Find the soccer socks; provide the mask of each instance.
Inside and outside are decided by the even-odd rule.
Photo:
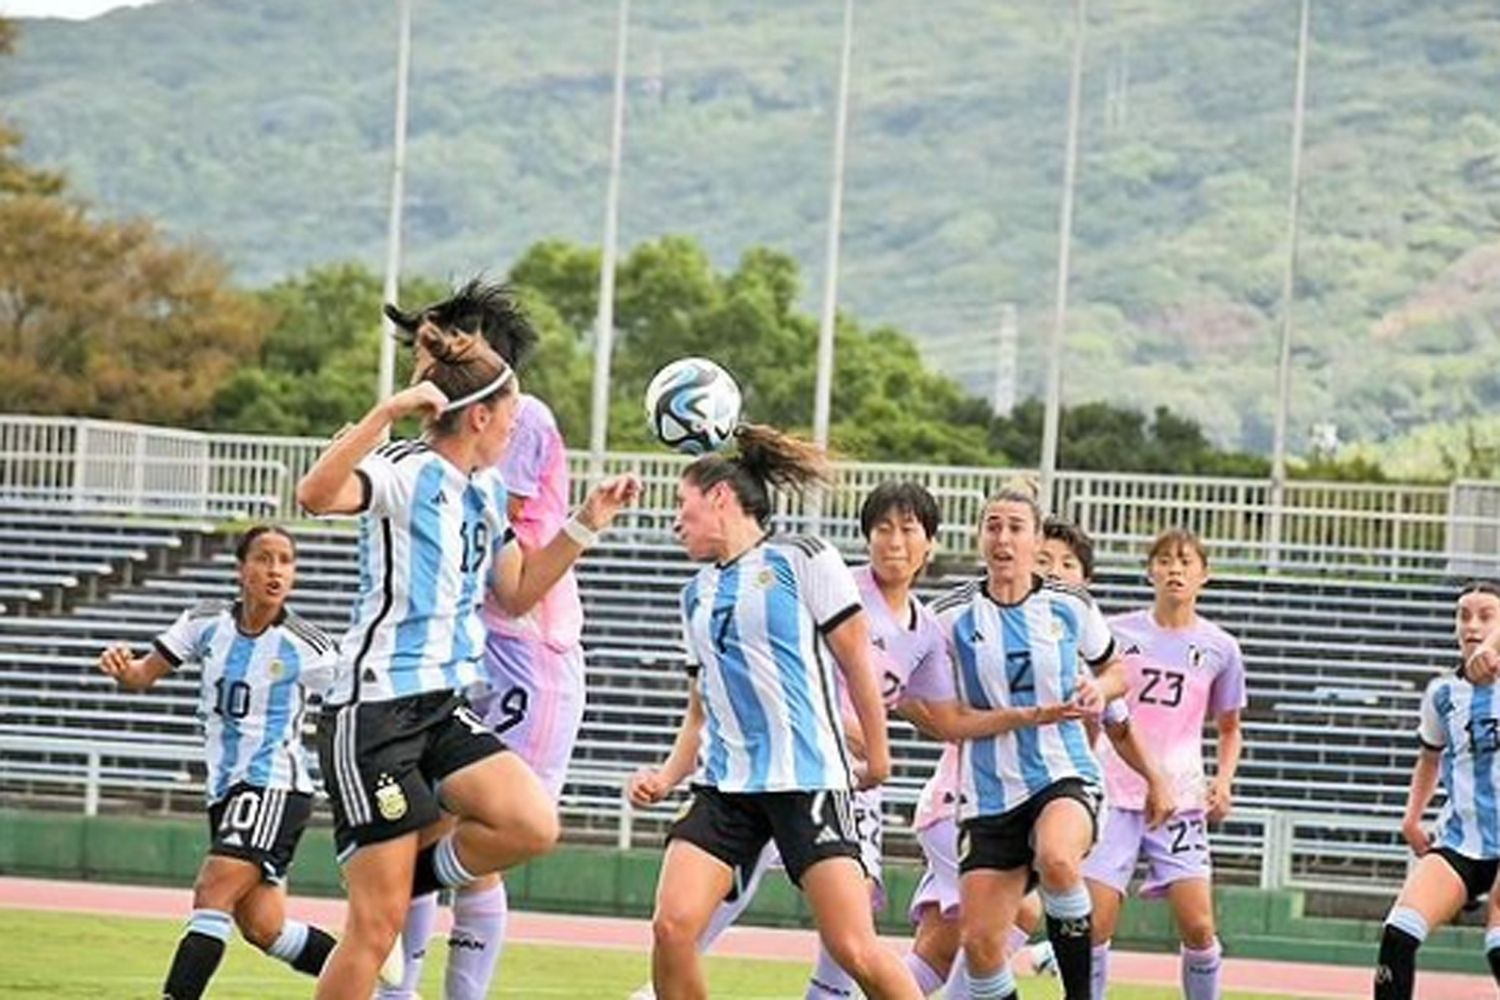
[[[1428,925],[1421,915],[1408,907],[1396,906],[1390,912],[1385,923],[1374,981],[1374,1000],[1412,1000],[1414,987],[1416,953],[1428,934]]]
[[[432,892],[412,899],[401,935],[401,946],[404,950],[402,983],[394,987],[381,983],[377,985],[376,1000],[411,1000],[416,994],[416,989],[421,977],[428,946],[437,918],[439,906],[437,892]]]
[[[207,909],[195,909],[191,915],[186,932],[179,943],[163,989],[163,1000],[196,1000],[201,997],[221,960],[233,925],[231,915],[222,911]]]
[[[447,1000],[481,1000],[488,995],[498,960],[503,948],[508,910],[508,899],[504,883],[500,882],[492,888],[460,891],[455,894],[453,905],[454,922],[450,936],[444,995]]]
[[[1030,935],[1018,925],[1012,925],[1008,932],[1005,948],[1007,961],[1012,961],[1026,944]]]
[[[1487,929],[1485,939],[1486,954],[1493,978],[1500,984],[1500,927],[1492,927]]]
[[[1017,988],[1013,974],[1007,965],[1002,965],[998,971],[988,976],[980,976],[969,972],[968,977],[969,990],[966,995],[976,1000],[1013,1000],[1017,995]]]
[[[971,988],[964,954],[961,948],[956,955],[944,990],[945,997],[965,998],[971,996]]]
[[[804,1000],[841,1000],[855,996],[857,991],[857,985],[851,976],[836,962],[824,947],[820,945],[816,966],[810,977]]]
[[[1109,957],[1111,942],[1107,941],[1091,948],[1091,1000],[1105,1000],[1107,986]]]
[[[284,922],[280,933],[266,950],[266,954],[281,960],[297,971],[316,977],[319,973],[336,943],[332,936],[318,927],[310,926],[299,921],[289,919]]]
[[[1220,1000],[1220,973],[1222,962],[1222,947],[1216,936],[1207,949],[1193,949],[1183,946],[1181,950],[1181,981],[1185,1000]]]
[[[1091,900],[1082,882],[1060,893],[1051,893],[1043,886],[1041,893],[1046,919],[1048,938],[1052,943],[1065,998],[1069,1000],[1086,1000],[1091,994]]]
[[[468,871],[459,859],[453,840],[453,834],[449,833],[433,844],[419,850],[416,860],[413,877],[412,898],[429,894],[441,888],[461,888],[474,882],[480,877]]]
[[[924,996],[931,996],[944,986],[944,980],[931,965],[914,951],[906,954],[903,960],[905,965],[912,974]],[[956,957],[955,964],[962,959]]]
[[[700,954],[707,953],[714,943],[751,905],[764,875],[770,866],[768,862],[769,851],[763,850],[755,865],[747,882],[740,887],[732,900],[724,900],[715,910],[708,925],[700,936],[698,946]]]

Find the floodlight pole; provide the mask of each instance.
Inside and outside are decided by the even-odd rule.
[[[612,346],[614,333],[614,306],[622,152],[626,93],[625,86],[628,40],[629,0],[620,0],[618,6],[610,158],[595,335],[595,351],[592,390],[590,437],[590,479],[596,482],[602,477],[607,443],[611,389]]]
[[[1307,61],[1310,33],[1310,0],[1302,0],[1294,93],[1293,125],[1290,158],[1290,185],[1287,228],[1287,248],[1281,298],[1282,308],[1278,358],[1276,411],[1274,424],[1271,505],[1268,521],[1268,570],[1274,573],[1279,569],[1282,555],[1283,515],[1287,474],[1286,458],[1290,397],[1291,368],[1292,316],[1294,302],[1300,205],[1301,167],[1304,130]]]
[[[823,448],[828,445],[831,404],[831,385],[834,356],[843,192],[844,184],[854,5],[854,0],[845,0],[838,96],[837,100],[823,296],[818,339],[813,430],[814,442]]]
[[[1043,434],[1040,463],[1039,503],[1044,511],[1051,511],[1054,497],[1059,442],[1063,344],[1067,317],[1070,265],[1071,233],[1073,215],[1086,19],[1086,0],[1073,0],[1074,23],[1063,187],[1059,221],[1059,239],[1054,316],[1047,349],[1047,376]]]
[[[411,41],[412,0],[398,0],[398,54],[396,76],[396,97],[391,184],[387,237],[387,250],[383,287],[383,302],[397,303],[401,262],[401,246]],[[387,399],[393,392],[395,361],[394,324],[382,314],[377,393],[379,400]]]

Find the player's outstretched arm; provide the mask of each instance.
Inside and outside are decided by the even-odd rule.
[[[657,769],[643,768],[631,777],[628,790],[632,805],[644,807],[659,801],[690,776],[696,768],[705,713],[695,683],[689,693],[689,701],[686,714],[674,740],[673,748],[664,762]]]
[[[877,681],[867,621],[861,610],[849,616],[827,633],[826,639],[844,677],[850,703],[859,722],[864,744],[864,770],[857,781],[861,788],[874,787],[889,778],[891,767],[885,709]]]
[[[1086,714],[1071,702],[1032,706],[986,709],[977,709],[957,701],[935,701],[920,699],[907,699],[898,704],[897,711],[927,736],[947,742],[985,738],[1020,729],[1056,724],[1069,719],[1082,719]]]
[[[301,507],[312,514],[348,514],[360,512],[364,492],[354,472],[358,463],[385,440],[392,424],[406,415],[417,413],[441,414],[448,401],[443,392],[430,382],[424,381],[408,387],[372,407],[358,423],[340,433],[330,444],[297,485],[296,498]]]
[[[519,617],[529,612],[576,561],[582,552],[596,541],[599,533],[609,526],[620,511],[639,496],[642,485],[637,477],[627,474],[606,479],[593,489],[583,504],[547,544],[533,551],[524,551],[519,544],[508,544],[497,554],[491,587],[494,596],[502,611],[508,616]]]
[[[145,656],[139,658],[133,657],[128,647],[117,644],[104,650],[98,659],[98,670],[114,679],[121,688],[132,691],[141,691],[149,688],[159,679],[171,672],[172,667],[168,660],[154,649]]]

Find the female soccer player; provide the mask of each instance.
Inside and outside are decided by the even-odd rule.
[[[201,674],[200,716],[204,720],[208,771],[206,789],[211,843],[194,885],[193,911],[162,990],[166,1000],[200,998],[221,960],[233,925],[256,947],[302,972],[316,977],[335,944],[328,932],[285,917],[285,881],[297,844],[311,814],[313,788],[300,732],[309,693],[319,693],[333,677],[333,640],[285,606],[295,578],[295,543],[283,528],[259,524],[241,535],[236,549],[240,594],[236,601],[205,600],[184,611],[144,657],[135,658],[127,646],[114,646],[101,653],[98,668],[128,690],[141,691],[185,664],[197,664]]]
[[[928,867],[912,899],[911,915],[918,928],[913,950],[947,978],[949,992],[960,995],[968,989],[962,963],[953,962],[959,947],[959,874],[956,853],[957,747],[949,745],[921,794],[914,822]],[[1048,516],[1043,523],[1043,540],[1036,559],[1037,570],[1045,578],[1085,589],[1092,583],[1094,562],[1092,540],[1072,522]],[[1120,756],[1146,780],[1148,823],[1154,829],[1170,812],[1164,781],[1129,727],[1122,702],[1116,701],[1105,707],[1105,729]],[[1006,955],[1016,956],[1043,921],[1043,906],[1037,892],[1026,893],[1006,942]],[[1032,968],[1056,975],[1056,965],[1051,944],[1045,938],[1028,950]]]
[[[1418,858],[1385,922],[1373,987],[1374,1000],[1409,1000],[1413,996],[1416,954],[1432,928],[1452,920],[1467,903],[1490,891],[1485,947],[1492,972],[1500,983],[1500,908],[1494,888],[1500,864],[1500,817],[1494,804],[1500,800],[1500,702],[1494,686],[1500,641],[1500,585],[1481,581],[1468,586],[1457,600],[1456,631],[1464,666],[1458,673],[1445,671],[1429,683],[1422,700],[1418,738],[1421,746],[1412,779],[1401,832]],[[1440,784],[1447,798],[1432,833],[1423,827],[1422,816]]]
[[[1006,940],[1033,868],[1039,878],[1048,929],[1066,996],[1075,1000],[1088,996],[1090,973],[1090,902],[1081,877],[1081,862],[1095,839],[1101,777],[1081,720],[1098,715],[1105,702],[1124,693],[1123,671],[1105,619],[1086,592],[1036,576],[1035,562],[1042,535],[1042,515],[1031,492],[1007,486],[988,501],[980,526],[980,544],[987,575],[941,597],[932,604],[955,660],[960,699],[978,710],[998,708],[1014,714],[1024,728],[961,743],[959,763],[960,927],[971,996],[982,998],[1009,998],[1017,990],[1006,961]]]
[[[1103,999],[1110,941],[1137,860],[1143,856],[1150,867],[1141,895],[1167,898],[1180,933],[1182,989],[1187,1000],[1209,1000],[1220,995],[1221,948],[1215,934],[1207,825],[1221,821],[1230,812],[1232,783],[1241,753],[1240,713],[1246,703],[1245,672],[1238,643],[1227,632],[1197,614],[1196,603],[1208,579],[1208,556],[1199,538],[1184,529],[1171,529],[1158,536],[1148,556],[1148,574],[1156,594],[1152,608],[1112,618],[1109,625],[1124,648],[1131,695],[1126,698],[1131,728],[1150,741],[1171,790],[1174,813],[1159,829],[1150,829],[1146,809],[1147,784],[1115,754],[1105,752],[1104,761],[1109,810],[1102,839],[1084,865],[1094,910],[1093,997]],[[1217,771],[1206,791],[1201,745],[1204,723],[1212,718],[1219,736]]]
[[[419,328],[419,382],[374,407],[358,424],[334,441],[298,485],[298,500],[316,514],[361,514],[361,591],[320,726],[320,757],[335,813],[335,838],[350,893],[346,931],[319,981],[318,997],[369,997],[377,969],[401,928],[411,897],[444,886],[460,888],[552,849],[559,830],[554,806],[532,770],[483,723],[461,693],[479,679],[485,636],[478,610],[485,585],[507,615],[527,614],[639,488],[633,477],[608,480],[593,490],[581,509],[543,549],[523,552],[507,519],[506,491],[494,467],[508,443],[519,395],[514,372],[477,334],[427,321]],[[419,412],[427,419],[424,438],[377,447],[395,420]],[[457,818],[450,832],[440,834],[443,811]]]
[[[685,588],[681,602],[692,678],[688,716],[672,758],[702,757],[689,806],[670,830],[653,919],[652,984],[661,1000],[707,996],[697,945],[716,908],[735,889],[736,873],[751,870],[767,842],[774,839],[789,876],[809,901],[823,945],[871,998],[920,997],[909,971],[877,940],[848,796],[855,783],[828,653],[842,671],[853,712],[863,730],[862,787],[873,787],[889,775],[890,761],[881,698],[858,586],[836,550],[818,538],[770,535],[771,486],[800,489],[826,478],[826,459],[818,449],[766,427],[750,425],[737,430],[737,456],[707,455],[690,464],[680,480],[676,531],[690,559],[708,563]]]
[[[476,712],[532,768],[555,804],[559,799],[584,712],[583,612],[575,576],[569,568],[529,613],[508,615],[492,597],[485,601],[483,616],[487,632],[483,681],[470,696]],[[522,552],[540,551],[563,528],[568,518],[569,487],[566,448],[553,413],[543,400],[524,392],[519,395],[511,438],[497,466],[508,493],[508,518]],[[408,313],[388,305],[385,311],[405,337],[414,339],[424,322],[478,332],[503,361],[515,369],[536,346],[538,335],[508,288],[472,280],[449,298]],[[475,1000],[487,996],[503,944],[508,905],[504,883],[496,875],[455,894],[445,985],[447,1000]],[[379,1000],[404,1000],[413,996],[436,917],[437,894],[414,898],[404,926],[405,976],[400,988],[380,988]]]
[[[970,716],[960,717],[945,646],[935,620],[912,594],[912,587],[931,555],[940,519],[937,502],[923,486],[908,482],[891,482],[878,485],[866,498],[861,510],[861,525],[871,562],[853,571],[869,626],[883,700],[888,707],[928,732],[960,735],[975,724]],[[667,762],[660,769],[645,769],[633,776],[630,790],[633,803],[643,806],[660,800],[694,771],[698,763],[700,721],[688,720]],[[871,880],[872,904],[878,909],[884,901],[881,873],[882,813],[879,789],[866,789],[853,794],[853,814],[865,870]],[[739,877],[734,898],[719,905],[698,943],[702,953],[747,909],[766,870],[781,863],[773,844],[764,850],[747,877]],[[808,998],[854,995],[856,983],[824,947],[805,993]],[[942,986],[942,979],[917,955],[905,961],[925,994]],[[845,724],[852,732],[859,727],[846,703]],[[650,995],[644,988],[635,997]]]

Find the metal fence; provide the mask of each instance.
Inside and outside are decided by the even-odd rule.
[[[1302,481],[1287,484],[1278,507],[1269,480],[1063,471],[1057,479],[1057,510],[1088,528],[1103,554],[1137,553],[1154,534],[1168,526],[1188,526],[1213,546],[1217,562],[1268,571],[1309,572],[1392,578],[1495,574],[1500,571],[1500,482],[1466,482],[1433,486]],[[205,433],[84,419],[0,415],[0,499],[49,502],[102,510],[226,517],[240,516],[297,517],[294,487],[327,442],[321,439]],[[858,505],[873,484],[895,478],[918,480],[937,496],[943,510],[942,550],[958,558],[972,554],[984,501],[1006,482],[1032,474],[1026,469],[948,467],[841,462],[836,486],[816,498],[779,494],[776,511],[784,524],[813,528],[836,541],[852,541],[858,534]],[[645,496],[628,518],[634,528],[668,531],[678,477],[688,460],[680,455],[610,452],[600,467],[604,473],[633,472],[644,480]],[[595,466],[586,453],[569,456],[579,499]]]

